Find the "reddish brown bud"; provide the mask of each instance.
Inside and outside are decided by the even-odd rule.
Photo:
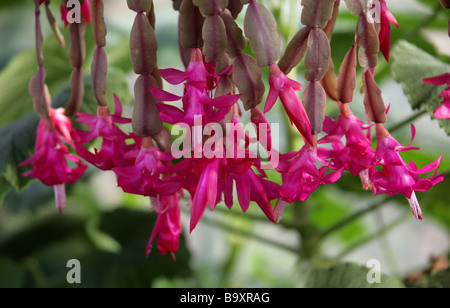
[[[31,97],[32,97],[34,108],[41,118],[48,118],[49,116],[48,111],[48,107],[45,100],[45,88],[46,88],[45,84],[46,72],[44,68],[40,67],[35,75],[34,75],[29,84],[29,92]]]
[[[104,106],[108,106],[106,94],[107,66],[107,57],[105,52],[102,47],[97,47],[94,53],[93,60],[91,68],[91,75],[92,83],[94,94],[96,98],[99,105]]]
[[[354,91],[356,87],[356,68],[357,64],[356,51],[356,44],[353,44],[351,48],[347,53],[341,65],[339,72],[337,88],[339,100],[343,103],[351,103],[353,100]]]
[[[94,0],[92,3],[92,8],[91,12],[92,16],[92,22],[94,38],[97,45],[98,46],[102,46],[102,47],[106,46],[106,39],[107,31],[105,22],[104,17],[104,8],[103,1],[101,0]]]
[[[82,67],[86,54],[85,41],[86,23],[73,23],[69,25],[70,43],[69,52],[70,62],[71,66],[77,68]]]
[[[76,68],[72,71],[70,84],[71,88],[71,96],[65,107],[65,115],[69,117],[75,116],[79,111],[82,104],[85,92],[84,87],[83,71],[81,67],[80,68]]]
[[[376,83],[370,70],[367,70],[364,74],[364,87],[365,93],[364,102],[367,118],[371,121],[377,123],[386,123],[387,121],[385,104],[383,99],[381,90]]]
[[[329,69],[320,82],[326,93],[329,98],[333,100],[338,101],[337,86],[337,77],[334,71],[334,64],[332,59],[330,56],[329,63]]]

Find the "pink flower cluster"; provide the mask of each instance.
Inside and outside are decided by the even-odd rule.
[[[124,192],[149,197],[157,219],[146,250],[148,256],[156,239],[159,252],[174,254],[178,251],[179,237],[182,231],[180,219],[180,197],[187,197],[190,210],[190,233],[194,230],[209,205],[211,212],[222,200],[230,210],[237,200],[243,212],[247,212],[253,200],[270,221],[279,222],[287,205],[297,201],[305,201],[319,186],[337,182],[345,171],[360,177],[364,188],[376,194],[405,195],[416,218],[422,219],[422,213],[415,192],[427,190],[443,180],[443,175],[437,174],[442,157],[426,166],[419,168],[412,162],[406,163],[401,156],[402,151],[418,150],[410,145],[404,146],[394,139],[382,124],[369,125],[354,115],[347,104],[338,103],[340,114],[338,119],[325,118],[322,137],[311,133],[311,124],[306,111],[296,92],[301,90],[301,84],[287,77],[276,64],[270,65],[269,90],[263,113],[258,107],[251,109],[251,122],[256,125],[269,125],[264,114],[270,111],[279,98],[293,126],[297,128],[304,140],[304,146],[297,151],[282,154],[275,168],[281,175],[282,185],[270,181],[260,159],[250,148],[251,143],[262,143],[271,156],[274,152],[271,140],[281,137],[271,135],[270,129],[254,138],[250,138],[243,129],[242,115],[238,102],[241,96],[235,94],[232,87],[228,90],[219,89],[222,79],[230,78],[231,66],[218,73],[215,63],[207,63],[201,49],[195,48],[191,50],[190,62],[185,71],[162,69],[157,72],[171,85],[182,85],[184,94],[180,96],[148,85],[149,93],[160,102],[157,106],[161,122],[181,126],[195,132],[199,119],[201,127],[218,123],[225,137],[218,138],[213,134],[206,136],[193,136],[192,147],[182,148],[185,158],[179,159],[158,147],[157,136],[140,137],[124,131],[122,126],[133,121],[122,116],[122,107],[118,97],[114,96],[115,110],[112,115],[108,107],[98,106],[97,116],[80,112],[76,121],[85,125],[89,130],[72,129],[72,125],[61,109],[49,109],[49,118],[43,118],[38,126],[35,154],[19,166],[34,164],[31,170],[23,175],[40,179],[44,184],[55,187],[56,202],[59,212],[65,207],[64,184],[76,182],[88,167],[79,158],[68,152],[72,147],[80,157],[101,170],[110,170],[116,174],[118,185]],[[388,60],[390,43],[390,23],[398,24],[382,0],[382,24],[380,32],[381,49]],[[436,115],[449,114],[449,88],[443,91],[444,103]],[[448,74],[425,81],[434,84],[450,84],[450,78]],[[85,0],[83,13],[89,22],[89,0]],[[375,127],[377,146],[372,148],[371,132]],[[214,155],[201,151],[206,144],[210,147]],[[237,130],[226,131],[225,126],[231,122]],[[420,176],[433,172],[428,178]],[[68,162],[75,166],[70,169]]]

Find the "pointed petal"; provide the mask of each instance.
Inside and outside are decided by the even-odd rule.
[[[183,82],[188,79],[189,75],[186,73],[182,71],[174,69],[160,69],[158,71],[162,78],[163,78],[168,82],[174,85],[177,85]]]
[[[182,97],[178,96],[175,95],[163,90],[159,89],[160,88],[149,87],[150,91],[155,98],[161,101],[177,101],[182,99]]]

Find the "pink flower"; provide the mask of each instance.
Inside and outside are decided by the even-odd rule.
[[[35,154],[19,165],[20,167],[33,164],[33,169],[22,175],[39,179],[42,183],[48,186],[54,186],[56,201],[56,206],[59,212],[61,213],[66,204],[64,185],[66,183],[71,184],[78,180],[84,173],[87,167],[79,158],[69,153],[69,146],[73,146],[70,132],[72,125],[69,118],[64,115],[64,109],[54,109],[49,107],[49,118],[43,118],[40,122],[37,131],[37,137],[35,145]],[[71,169],[68,165],[69,160],[76,166]]]
[[[327,117],[324,123],[324,132],[328,134],[318,142],[320,144],[331,143],[332,148],[319,148],[318,151],[319,158],[323,160],[329,160],[328,168],[339,169],[343,167],[354,175],[360,175],[363,185],[365,189],[371,189],[371,184],[368,175],[368,170],[377,164],[375,152],[371,145],[372,141],[370,137],[370,125],[368,125],[354,115],[346,104],[340,104],[340,110],[341,112],[337,122]],[[342,140],[344,136],[346,140],[344,144]]]
[[[178,250],[179,246],[179,239],[182,229],[180,218],[179,197],[177,193],[165,196],[161,195],[157,197],[151,198],[153,207],[156,211],[157,215],[157,220],[148,243],[146,251],[147,257],[150,253],[152,248],[152,243],[157,236],[157,244],[160,254],[171,253],[173,259],[175,260],[175,254]]]
[[[190,126],[194,125],[196,117],[202,117],[203,121],[203,125],[210,123],[221,121],[230,111],[232,106],[238,101],[241,95],[224,95],[213,99],[211,94],[213,89],[209,86],[208,77],[220,78],[208,72],[203,61],[203,56],[200,49],[193,49],[192,51],[190,64],[185,72],[174,69],[159,70],[162,77],[170,83],[176,85],[185,82],[185,88],[184,95],[180,97],[160,89],[151,87],[150,90],[154,97],[161,101],[172,102],[182,100],[183,106],[183,110],[171,105],[163,104],[158,104],[158,108],[160,115],[162,121],[170,124],[185,123]],[[230,67],[220,74],[228,72],[232,68]]]
[[[342,176],[343,168],[333,172],[326,174],[327,168],[324,166],[318,168],[317,164],[318,160],[317,148],[310,145],[306,145],[299,151],[285,154],[280,156],[280,163],[277,169],[282,175],[283,184],[280,189],[281,196],[275,208],[275,215],[280,222],[284,210],[287,204],[296,201],[304,201],[308,199],[312,192],[316,190],[321,184],[328,184],[336,182]]]
[[[388,9],[385,0],[380,0],[380,24],[381,22],[379,34],[380,48],[387,62],[389,62],[391,42],[391,32],[390,23],[393,23],[398,29],[399,25],[396,19]]]
[[[191,232],[196,227],[208,205],[212,211],[220,200],[224,200],[226,206],[231,209],[234,203],[234,183],[236,183],[237,198],[243,212],[247,212],[251,201],[255,201],[270,221],[275,221],[273,210],[270,200],[278,199],[279,195],[278,191],[279,185],[266,180],[267,176],[261,168],[259,159],[248,149],[249,143],[256,141],[249,138],[239,120],[238,116],[239,112],[235,105],[231,123],[235,128],[224,138],[216,141],[222,143],[221,153],[216,153],[213,158],[186,159],[178,164],[185,165],[183,188],[187,189],[191,195]],[[245,147],[240,146],[242,140]]]
[[[90,24],[90,18],[91,20],[90,13],[90,0],[85,0],[83,4],[82,4],[80,8],[81,12],[80,12],[83,17],[85,22]],[[69,14],[73,13],[69,12],[68,8],[61,4],[60,9],[62,20],[67,28],[68,24],[69,26],[69,22],[68,18]],[[41,0],[41,3],[45,1],[46,0]]]
[[[192,198],[191,214],[190,225],[190,231],[191,233],[200,220],[204,213],[206,209],[208,202],[212,211],[214,209],[218,201],[218,189],[219,173],[220,159],[216,158],[212,158],[214,159],[204,160],[202,163],[203,167],[198,183],[195,188],[195,194],[191,192]]]
[[[145,137],[143,138],[136,138],[136,149],[128,151],[123,157],[129,161],[129,165],[115,168],[112,170],[117,174],[118,186],[122,188],[125,192],[135,194],[146,196],[169,195],[173,194],[179,190],[181,183],[177,176],[168,175],[170,163],[173,158],[171,154],[162,152],[154,145],[151,137]]]
[[[414,216],[418,219],[422,219],[422,213],[414,191],[426,191],[443,180],[445,176],[441,175],[437,176],[437,172],[442,159],[442,155],[435,161],[420,169],[412,161],[409,165],[404,162],[399,152],[419,149],[409,146],[403,146],[393,138],[382,124],[376,124],[376,128],[378,141],[377,146],[376,153],[379,163],[383,168],[379,172],[375,167],[370,170],[370,178],[373,184],[373,191],[376,195],[384,193],[393,196],[399,193],[403,194],[409,201]],[[434,174],[428,178],[419,179],[419,175],[433,171],[436,170]],[[412,135],[414,140],[415,131],[414,126],[412,126]]]
[[[85,131],[76,129],[72,130],[72,134],[77,152],[80,156],[93,165],[102,170],[110,170],[116,167],[128,165],[124,157],[129,147],[124,140],[131,138],[121,130],[116,124],[122,124],[131,123],[131,119],[121,117],[122,111],[122,107],[118,98],[115,94],[115,113],[111,115],[108,107],[99,106],[96,116],[84,113],[78,113],[79,118],[75,121],[88,125],[91,131]],[[102,139],[102,145],[100,151],[96,148],[94,153],[89,152],[82,144],[90,142],[101,137]]]
[[[450,119],[450,73],[447,73],[442,75],[434,77],[428,78],[423,79],[423,82],[430,84],[437,85],[445,85],[449,86],[441,92],[441,96],[444,100],[440,103],[443,104],[434,111],[434,115],[436,118],[443,119]]]
[[[266,113],[272,109],[278,97],[279,97],[291,121],[291,124],[295,125],[308,143],[312,144],[313,142],[311,132],[311,125],[307,114],[299,98],[295,92],[301,90],[301,84],[287,77],[279,68],[277,64],[272,64],[270,67],[270,76],[269,78],[270,90],[265,104],[264,113]]]

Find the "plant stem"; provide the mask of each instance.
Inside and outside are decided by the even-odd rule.
[[[343,219],[330,227],[321,233],[320,238],[321,241],[329,235],[351,223],[355,220],[379,208],[384,205],[390,200],[393,198],[391,197],[384,197],[384,198],[353,214]]]
[[[427,111],[425,110],[421,110],[421,111],[417,113],[412,115],[404,120],[398,123],[397,123],[390,127],[388,129],[389,132],[393,132],[401,128],[406,125],[411,123],[415,120],[421,117],[427,113]]]
[[[378,238],[396,227],[405,221],[405,220],[410,218],[409,212],[408,215],[405,215],[399,218],[390,224],[379,230],[375,233],[371,235],[365,237],[360,240],[352,245],[343,250],[336,258],[336,260],[340,260],[350,253],[363,245],[364,245]]]

